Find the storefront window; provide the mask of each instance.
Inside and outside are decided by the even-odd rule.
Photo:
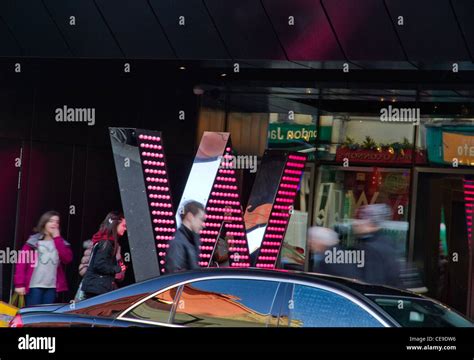
[[[333,114],[320,116],[318,147],[318,159],[334,161],[341,163],[345,157],[351,162],[380,164],[387,163],[410,165],[413,146],[414,125],[409,123],[382,121],[380,116],[355,116],[343,114]]]
[[[314,216],[313,220],[315,225],[332,228],[340,234],[342,246],[351,247],[355,245],[356,241],[351,225],[360,206],[377,203],[386,203],[392,210],[392,218],[384,224],[383,231],[391,240],[397,251],[397,255],[406,257],[406,244],[408,232],[408,216],[410,173],[408,169],[369,167],[346,168],[338,166],[321,166],[319,170],[320,176],[316,194]]]
[[[291,114],[271,113],[269,117],[268,136],[268,149],[278,149],[294,151],[299,151],[307,153],[309,161],[314,160],[315,143],[317,137],[316,120],[317,116],[312,114]]]
[[[454,167],[466,166],[470,166],[474,165],[474,120],[465,118],[452,119],[454,118],[427,118],[422,120],[419,132],[418,140],[418,144],[422,149],[426,149],[427,157],[430,164],[435,166],[446,165]]]

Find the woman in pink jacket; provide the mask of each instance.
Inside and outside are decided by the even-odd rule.
[[[60,234],[60,218],[59,213],[52,211],[48,211],[42,215],[35,229],[36,233],[30,237],[22,248],[22,254],[29,253],[30,256],[21,256],[24,261],[17,264],[14,278],[15,292],[21,295],[26,295],[26,305],[29,306],[40,304],[48,304],[56,302],[57,292],[63,292],[68,290],[65,271],[65,265],[72,261],[73,255],[69,243],[62,238]]]

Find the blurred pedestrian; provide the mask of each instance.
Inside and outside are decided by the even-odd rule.
[[[387,285],[396,287],[400,287],[400,265],[397,253],[395,248],[387,235],[382,234],[382,227],[385,222],[391,219],[392,212],[389,206],[385,204],[373,204],[360,207],[357,212],[356,219],[353,224],[353,228],[358,240],[358,248],[365,253],[365,264],[363,268],[361,279],[368,283]]]
[[[312,271],[314,272],[332,275],[352,278],[356,278],[360,277],[359,273],[360,271],[355,260],[356,260],[356,257],[347,255],[353,255],[353,250],[346,249],[339,245],[339,235],[334,230],[323,227],[315,226],[308,229],[308,242],[312,257],[313,262]]]
[[[184,204],[181,213],[182,224],[176,232],[174,239],[170,242],[170,246],[166,256],[166,269],[167,273],[190,270],[199,268],[199,258],[200,232],[203,228],[206,215],[204,207],[201,203],[192,200]]]
[[[324,266],[324,252],[330,248],[335,246],[339,244],[339,240],[338,236],[336,232],[330,229],[317,226],[308,228],[308,242],[312,257],[313,262],[313,266],[312,268],[313,272],[323,272]]]

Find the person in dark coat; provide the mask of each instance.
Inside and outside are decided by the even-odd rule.
[[[316,273],[329,273],[324,260],[324,252],[329,249],[338,245],[339,241],[338,237],[336,233],[330,229],[317,226],[308,228],[307,238],[309,249],[311,253],[312,261],[312,271]]]
[[[382,234],[381,227],[383,223],[391,218],[391,210],[389,206],[385,204],[372,204],[360,207],[357,214],[357,220],[354,221],[353,226],[354,231],[358,239],[358,248],[365,252],[365,264],[362,274],[362,280],[368,283],[399,287],[401,283],[400,278],[400,264],[395,247],[390,243],[390,238]]]
[[[83,242],[83,246],[84,250],[83,257],[82,257],[78,268],[80,277],[84,277],[87,271],[92,253],[93,248],[95,243],[90,239]],[[123,263],[123,259],[121,253],[121,248],[119,244],[117,252],[117,260],[119,264]],[[125,276],[125,270],[120,273],[116,274],[115,279],[120,282],[124,280]]]
[[[102,223],[98,232],[92,237],[93,245],[92,258],[83,279],[82,290],[85,294],[85,299],[108,292],[114,289],[114,282],[116,275],[126,270],[125,264],[120,264],[117,260],[117,253],[119,250],[118,238],[122,236],[126,230],[126,223],[123,215],[115,212],[111,212],[106,217]]]
[[[353,250],[346,249],[339,245],[340,241],[338,234],[334,230],[323,227],[316,226],[308,228],[308,243],[312,258],[312,272],[344,277],[351,278],[360,278],[360,269],[356,263],[335,261],[338,260],[332,256],[333,254]]]
[[[182,223],[176,232],[174,239],[170,242],[170,246],[166,256],[166,273],[172,273],[182,271],[197,269],[199,268],[199,251],[200,239],[199,232],[204,228],[205,214],[204,206],[200,203],[196,201],[188,201],[184,206],[181,212]]]

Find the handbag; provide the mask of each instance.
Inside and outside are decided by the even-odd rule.
[[[11,298],[10,305],[14,306],[18,308],[22,308],[25,307],[25,296],[23,295],[19,295],[18,293],[14,293]]]
[[[78,287],[78,289],[74,297],[74,300],[75,302],[85,300],[85,293],[82,289],[82,287],[84,279],[82,279]],[[97,242],[96,244],[94,244],[91,250],[91,255],[89,259],[88,266],[88,268],[89,269],[94,253],[95,247],[97,246]],[[87,269],[86,274],[87,272],[88,271]]]

